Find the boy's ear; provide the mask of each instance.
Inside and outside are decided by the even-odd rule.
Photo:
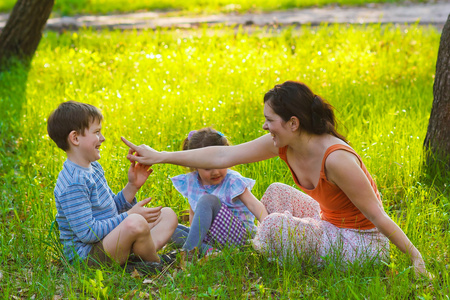
[[[70,132],[68,136],[68,140],[70,144],[77,146],[79,144],[78,133],[74,130]]]
[[[296,131],[300,126],[300,124],[299,120],[296,116],[292,116],[290,120],[289,119],[290,125],[290,127],[292,131]]]

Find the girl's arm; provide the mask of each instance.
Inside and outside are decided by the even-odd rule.
[[[137,146],[122,137],[122,141],[130,148],[127,158],[131,161],[136,161],[145,165],[149,165],[167,163],[195,168],[213,169],[220,168],[226,168],[241,164],[255,162],[265,160],[274,157],[278,155],[278,148],[274,146],[272,138],[270,134],[266,135],[246,143],[233,146],[214,146],[191,150],[172,152],[159,152],[145,145]]]
[[[191,207],[190,205],[189,207],[189,224],[192,225],[192,221],[194,216],[194,212]]]
[[[268,214],[268,213],[264,205],[252,194],[250,190],[246,189],[245,189],[244,193],[242,193],[239,197],[239,198],[250,211],[258,220],[261,223]]]
[[[409,256],[417,274],[423,274],[429,276],[426,270],[425,264],[420,253],[396,223],[387,215],[377,197],[368,179],[361,168],[359,160],[352,154],[346,151],[335,151],[329,155],[326,161],[326,173],[328,180],[336,184],[349,198],[353,203],[378,229],[383,234],[404,253]]]

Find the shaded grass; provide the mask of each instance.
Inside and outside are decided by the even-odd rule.
[[[233,12],[264,11],[311,7],[311,6],[338,5],[362,5],[368,3],[402,3],[406,1],[402,0],[304,0],[283,0],[279,1],[271,0],[255,0],[251,1],[247,0],[216,0],[212,1],[198,0],[187,1],[181,0],[162,0],[158,1],[150,0],[115,0],[111,1],[103,0],[56,0],[54,10],[56,14],[66,15],[89,14],[102,14],[116,12],[130,12],[144,10],[157,10],[177,12],[177,14],[206,14],[222,12],[228,13]],[[0,0],[0,11],[7,11],[11,10],[17,0]],[[427,2],[427,0],[417,0],[414,2]]]
[[[434,28],[411,26],[334,26],[255,29],[251,35],[241,28],[216,27],[197,30],[115,31],[96,32],[88,30],[61,34],[47,32],[36,54],[29,74],[18,67],[0,77],[1,155],[0,182],[3,186],[0,201],[0,251],[1,265],[0,292],[2,297],[49,298],[58,295],[68,298],[106,297],[113,298],[212,298],[386,298],[444,298],[448,295],[449,205],[447,180],[437,185],[422,170],[422,142],[425,136],[432,99],[432,88],[439,36]],[[340,127],[375,178],[382,194],[385,209],[420,250],[436,279],[431,283],[414,280],[407,257],[393,247],[390,261],[380,266],[355,267],[346,272],[341,271],[331,261],[324,268],[269,262],[249,247],[237,252],[226,251],[212,262],[189,266],[185,270],[173,269],[147,283],[117,269],[96,271],[79,265],[68,266],[61,257],[56,232],[51,230],[55,212],[53,188],[65,156],[50,140],[46,132],[46,117],[60,102],[70,100],[88,102],[100,108],[105,118],[103,129],[106,141],[102,146],[102,165],[111,188],[117,193],[126,183],[126,147],[118,140],[122,135],[137,143],[146,143],[159,150],[178,150],[190,130],[212,125],[236,144],[262,136],[263,111],[262,97],[273,85],[291,79],[304,81],[336,107]],[[153,204],[171,206],[178,213],[188,207],[187,202],[172,188],[169,178],[186,170],[178,166],[158,165],[137,198],[153,196]],[[269,184],[276,181],[294,185],[288,169],[277,157],[268,161],[235,167],[245,176],[256,179],[255,194],[259,199]]]

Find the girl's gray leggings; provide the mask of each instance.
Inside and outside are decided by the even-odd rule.
[[[190,228],[179,223],[170,240],[176,245],[188,251],[198,247],[201,252],[204,253],[212,246],[202,243],[202,242],[210,228],[222,205],[222,204],[219,198],[213,195],[207,195],[201,196],[197,204],[192,223]]]

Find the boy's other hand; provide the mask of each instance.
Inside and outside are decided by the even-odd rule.
[[[151,173],[153,172],[153,169],[151,169],[151,166],[141,164],[137,162],[133,161],[132,160],[130,167],[128,171],[128,182],[134,187],[138,190],[139,190],[146,181]]]
[[[151,199],[151,197],[143,200],[139,202],[131,208],[128,212],[129,216],[131,214],[139,214],[144,217],[147,221],[149,223],[155,222],[159,217],[161,213],[162,206],[155,207],[149,208],[144,206],[149,203]]]
[[[137,146],[123,137],[121,137],[122,141],[130,148],[127,157],[127,159],[133,162],[138,162],[142,164],[151,166],[152,165],[156,163],[158,163],[157,158],[157,154],[159,154],[159,152],[154,150],[154,149],[146,145],[143,145]]]

